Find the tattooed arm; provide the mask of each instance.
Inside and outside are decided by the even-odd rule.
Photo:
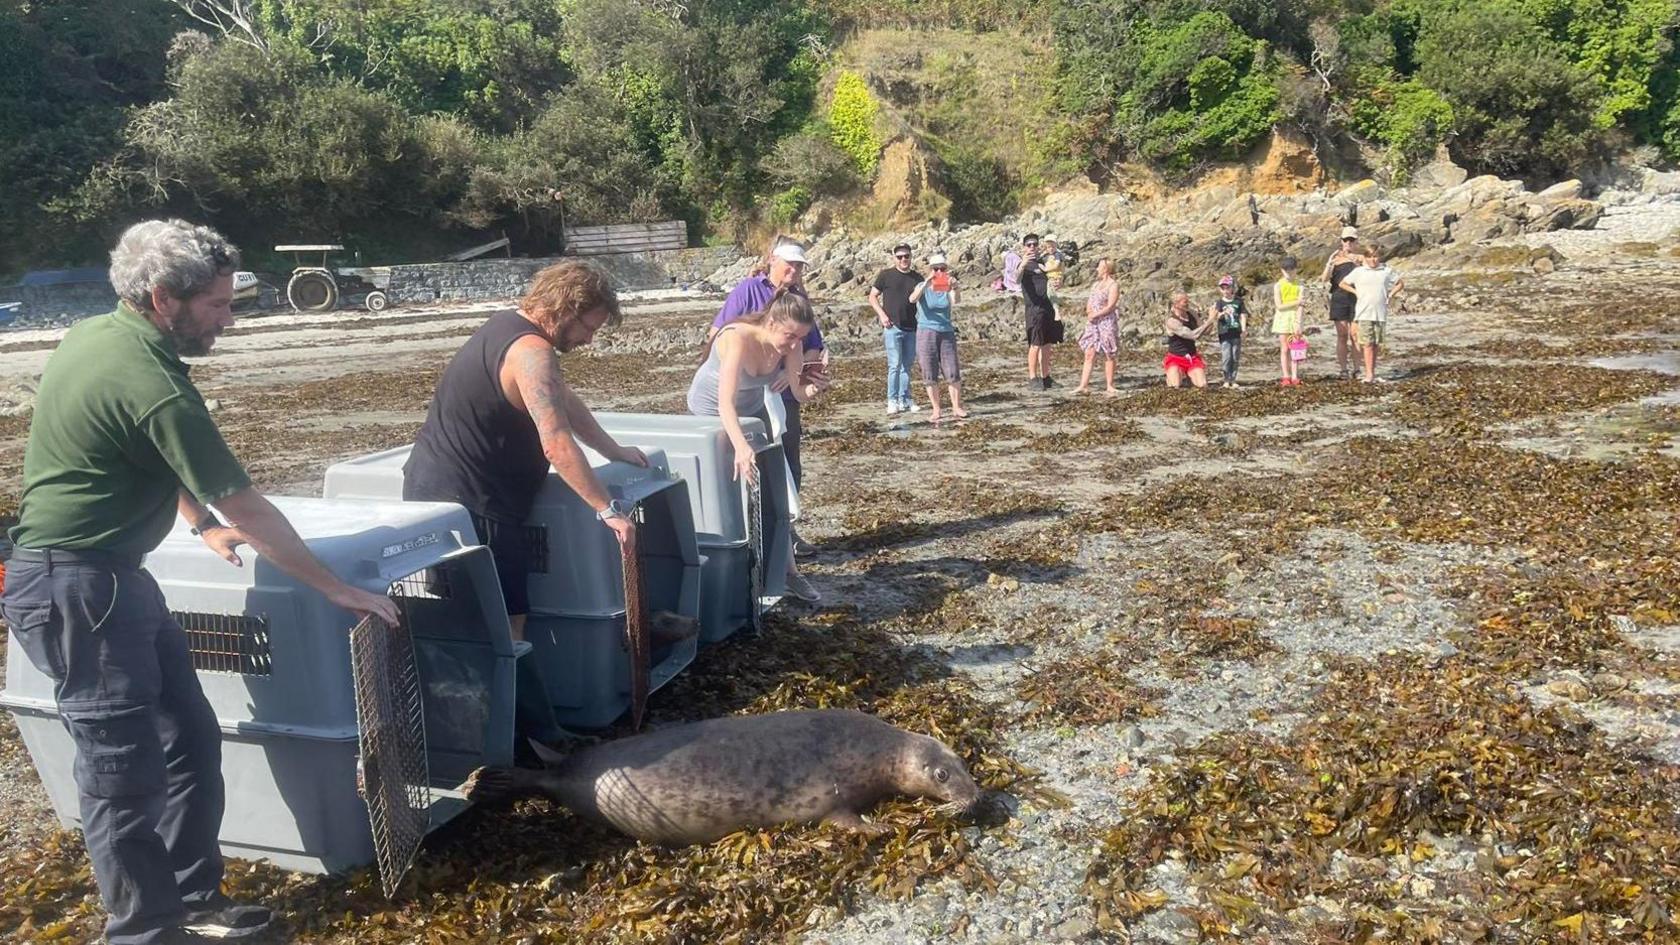
[[[539,434],[544,454],[561,478],[593,509],[600,512],[610,504],[611,497],[587,462],[575,438],[566,407],[568,398],[575,399],[561,377],[556,356],[552,348],[538,337],[528,335],[515,341],[504,359],[501,371],[502,387],[510,401],[529,415]],[[623,519],[609,519],[609,526]]]
[[[566,417],[574,437],[609,460],[629,463],[646,467],[649,461],[639,448],[622,446],[601,427],[591,411],[568,385],[562,380],[560,387],[564,403]]]

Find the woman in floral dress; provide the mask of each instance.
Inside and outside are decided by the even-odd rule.
[[[1100,351],[1105,359],[1106,395],[1112,397],[1119,394],[1113,383],[1118,345],[1117,317],[1118,291],[1111,260],[1105,258],[1098,262],[1096,278],[1087,301],[1088,324],[1078,339],[1078,344],[1085,354],[1084,366],[1080,384],[1075,393],[1088,393],[1090,380],[1096,356]]]

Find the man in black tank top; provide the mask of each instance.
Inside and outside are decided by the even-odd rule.
[[[540,271],[517,310],[495,313],[471,336],[446,367],[404,471],[404,499],[456,502],[470,510],[482,541],[492,550],[515,638],[520,640],[529,606],[527,579],[531,555],[522,528],[550,466],[625,541],[635,528],[595,475],[579,447],[579,440],[609,459],[646,465],[647,459],[638,449],[618,446],[562,378],[556,354],[587,345],[602,327],[620,321],[619,302],[606,272],[591,262],[567,260]]]

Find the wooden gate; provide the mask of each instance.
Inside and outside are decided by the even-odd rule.
[[[584,256],[685,249],[687,245],[686,223],[681,220],[642,224],[638,223],[564,228],[564,254]]]

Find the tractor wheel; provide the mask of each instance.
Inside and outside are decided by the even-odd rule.
[[[293,274],[287,286],[286,295],[293,309],[302,312],[324,312],[333,310],[338,305],[338,288],[330,274],[320,271],[301,271]]]
[[[366,296],[365,303],[366,308],[372,312],[380,312],[386,309],[389,303],[387,297],[383,291],[373,291]]]

